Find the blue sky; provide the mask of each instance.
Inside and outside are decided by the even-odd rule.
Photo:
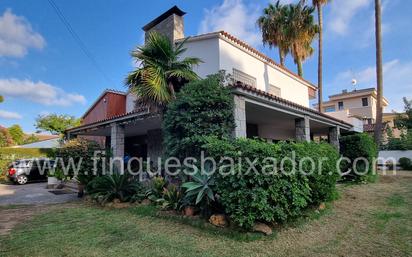
[[[150,1],[120,0],[95,1],[75,0],[70,1],[54,0],[95,60],[97,66],[84,54],[78,44],[65,27],[47,0],[1,0],[0,5],[0,94],[5,95],[6,101],[0,105],[0,124],[7,127],[13,124],[20,124],[26,132],[35,132],[34,121],[39,114],[58,113],[74,115],[80,117],[88,107],[105,88],[124,90],[123,81],[126,75],[133,67],[129,53],[137,45],[143,42],[142,26],[175,4],[188,13],[185,17],[185,34],[191,35],[223,29],[237,36],[278,61],[277,51],[263,48],[255,21],[268,1],[227,0],[175,1],[156,0]],[[352,89],[351,82],[352,78],[356,78],[358,82],[357,88],[375,86],[374,9],[373,0],[335,0],[325,8],[325,54],[324,61],[325,93],[324,98],[345,88]],[[383,9],[385,96],[390,100],[389,112],[393,109],[402,110],[402,96],[412,97],[412,20],[410,16],[412,12],[412,1],[400,0],[383,0]],[[304,78],[316,83],[316,54],[304,64]],[[293,72],[297,69],[289,57],[287,65]],[[294,0],[282,0],[286,3]]]

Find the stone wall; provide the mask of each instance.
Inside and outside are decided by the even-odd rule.
[[[124,144],[125,136],[124,127],[115,123],[111,125],[111,145],[113,157],[118,157],[123,158],[124,156]]]
[[[184,26],[183,17],[175,14],[172,14],[172,15],[168,17],[152,28],[148,31],[146,32],[145,37],[145,41],[146,41],[150,32],[155,31],[160,33],[166,36],[173,42],[177,40],[177,39],[181,39],[184,38]]]
[[[244,137],[244,139],[247,135],[246,118],[245,100],[243,96],[234,95],[234,113],[235,125],[234,136],[237,138]]]
[[[340,136],[340,128],[338,127],[332,127],[330,128],[329,129],[329,134],[328,139],[329,137],[329,143],[337,149],[339,150],[340,148],[339,138]]]
[[[299,141],[304,141],[309,142],[310,140],[310,122],[309,117],[305,116],[306,117],[302,118],[295,119],[295,126],[296,140]]]

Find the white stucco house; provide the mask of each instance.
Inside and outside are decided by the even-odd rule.
[[[331,144],[339,147],[338,139],[341,132],[347,132],[354,129],[353,124],[320,112],[310,108],[310,100],[315,98],[317,87],[296,74],[281,66],[271,59],[241,40],[233,36],[229,32],[220,31],[188,37],[185,45],[186,51],[184,56],[194,56],[200,58],[204,62],[194,69],[201,78],[222,70],[232,74],[235,82],[231,87],[235,103],[234,113],[236,125],[234,136],[239,137],[259,137],[271,141],[291,139],[309,141],[316,136],[327,136]],[[160,156],[162,151],[161,120],[158,114],[150,112],[146,109],[135,109],[134,101],[136,98],[133,94],[125,92],[120,93],[112,92],[117,97],[112,97],[108,94],[103,94],[86,113],[90,118],[80,126],[67,131],[68,136],[96,136],[104,138],[106,146],[111,147],[115,156],[123,156],[126,150],[129,154],[153,158]],[[157,31],[166,35],[174,42],[185,39],[183,17],[185,13],[175,6],[143,27],[144,32]],[[125,108],[111,116],[108,111],[102,116],[102,107],[120,105]]]

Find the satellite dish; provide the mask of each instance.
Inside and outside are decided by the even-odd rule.
[[[355,92],[356,90],[357,80],[356,79],[352,79],[352,81],[351,82],[354,89]]]
[[[357,80],[356,79],[352,79],[352,81],[351,82],[354,87],[357,83]]]

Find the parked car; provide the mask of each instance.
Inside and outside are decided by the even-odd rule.
[[[16,183],[21,185],[25,184],[30,181],[46,181],[48,172],[54,165],[54,161],[46,158],[39,158],[35,159],[22,159],[14,161],[9,167],[8,170],[7,175],[10,180]]]

